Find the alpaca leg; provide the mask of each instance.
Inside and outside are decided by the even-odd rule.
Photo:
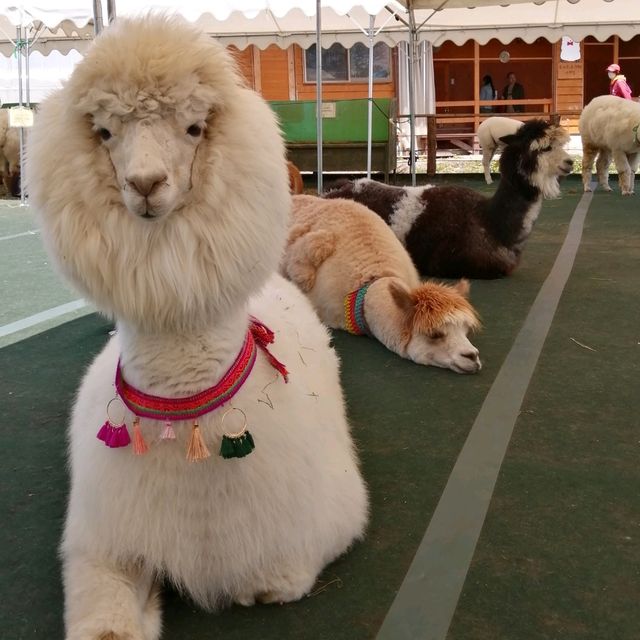
[[[332,232],[321,230],[307,232],[305,235],[298,235],[296,240],[290,246],[283,267],[284,274],[304,292],[309,292],[313,287],[315,283],[316,272],[319,267],[335,250],[335,237]],[[290,237],[297,232],[293,227]]]
[[[490,170],[490,165],[496,148],[486,145],[482,151],[482,163],[484,170],[484,174],[485,180],[487,184],[492,184],[492,180]]]
[[[157,591],[151,576],[139,567],[133,565],[123,570],[83,555],[69,554],[64,563],[66,640],[158,640],[160,633],[160,609]]]
[[[603,189],[609,192],[613,190],[610,187],[608,178],[609,174],[609,168],[611,161],[611,151],[608,149],[601,149],[596,162],[596,166],[598,182]]]
[[[244,593],[237,595],[234,599],[236,603],[246,606],[251,606],[257,602],[268,604],[291,602],[299,600],[310,592],[317,578],[320,569],[316,568],[311,571],[297,567],[287,569],[283,567],[275,574],[256,580],[256,587]]]
[[[591,184],[593,164],[597,153],[597,150],[592,147],[585,145],[583,148],[583,153],[582,174],[583,188],[584,192],[588,192],[592,191]]]
[[[628,161],[627,156],[624,152],[616,150],[613,154],[613,158],[619,175],[619,184],[622,195],[631,195],[631,168]]]
[[[630,154],[627,157],[630,168],[630,193],[633,194],[635,193],[635,175],[640,165],[640,153],[636,153]]]

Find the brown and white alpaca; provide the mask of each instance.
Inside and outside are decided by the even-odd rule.
[[[570,138],[563,128],[538,120],[526,122],[515,134],[501,138],[506,145],[500,157],[501,178],[494,195],[490,198],[470,188],[458,186],[395,187],[364,178],[340,183],[323,196],[327,198],[351,198],[369,207],[384,219],[406,248],[422,276],[495,278],[511,274],[518,267],[524,245],[540,212],[543,198],[559,197],[559,177],[570,173],[573,162],[563,148]]]
[[[378,216],[360,204],[344,199],[326,200],[313,196],[293,196],[293,220],[286,249],[280,270],[308,295],[321,319],[332,328],[346,329],[354,333],[370,333],[392,351],[419,364],[449,368],[458,373],[476,373],[481,367],[478,351],[468,339],[467,334],[480,326],[477,315],[467,298],[469,287],[467,280],[451,286],[431,282],[421,283],[419,276],[406,251],[391,231]]]
[[[66,640],[158,640],[161,628],[158,586],[164,579],[209,610],[230,603],[285,602],[299,599],[311,589],[321,569],[361,536],[367,520],[367,498],[346,420],[336,354],[307,297],[276,273],[288,229],[290,201],[283,142],[273,112],[258,95],[246,88],[226,49],[182,19],[154,16],[131,21],[118,20],[98,37],[65,86],[42,103],[29,144],[30,201],[39,214],[45,243],[60,271],[103,312],[117,320],[118,331],[86,373],[75,403],[69,436],[71,487],[62,547]],[[275,331],[275,343],[264,353],[272,336],[253,316]],[[309,348],[302,363],[298,355],[302,344]],[[113,401],[115,371],[118,399]]]

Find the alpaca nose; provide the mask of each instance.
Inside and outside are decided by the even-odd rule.
[[[126,180],[127,185],[135,190],[142,196],[147,197],[160,185],[167,181],[167,174],[162,172],[153,172],[155,173],[143,174],[133,174],[127,177]]]
[[[565,160],[566,164],[570,165],[568,166],[573,166],[574,162],[575,161],[571,158],[569,158]]]
[[[459,354],[463,357],[472,361],[472,362],[476,362],[479,358],[479,351],[476,349]]]

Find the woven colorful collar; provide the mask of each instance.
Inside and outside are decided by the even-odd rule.
[[[211,456],[199,431],[197,418],[213,411],[230,401],[248,378],[256,361],[258,347],[264,352],[270,364],[288,381],[288,373],[284,365],[268,351],[267,346],[275,341],[273,331],[252,317],[241,349],[233,364],[218,383],[210,388],[191,396],[179,398],[165,398],[144,393],[125,381],[119,361],[116,370],[115,383],[117,395],[107,406],[107,419],[96,436],[111,448],[127,446],[131,441],[125,421],[113,423],[109,415],[109,405],[118,398],[134,414],[133,427],[133,450],[139,456],[149,449],[140,432],[140,418],[164,422],[164,429],[160,439],[172,440],[176,438],[172,425],[173,421],[193,421],[192,434],[187,453],[188,460],[200,460]],[[236,455],[224,455],[224,457],[241,457],[253,450],[253,440],[245,425],[242,431],[231,436],[223,436],[222,450],[229,452],[229,444],[238,445]]]
[[[369,282],[358,289],[348,294],[344,300],[344,309],[345,329],[349,332],[356,335],[368,335],[370,332],[365,318],[364,309],[364,304],[366,293],[372,282]]]

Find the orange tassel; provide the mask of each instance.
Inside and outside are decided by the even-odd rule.
[[[197,420],[193,425],[192,432],[187,451],[187,460],[192,462],[203,460],[211,456],[210,452],[207,447],[202,437]]]
[[[135,455],[142,455],[148,452],[148,446],[143,437],[140,428],[140,422],[138,418],[135,418],[133,424],[133,450]]]

